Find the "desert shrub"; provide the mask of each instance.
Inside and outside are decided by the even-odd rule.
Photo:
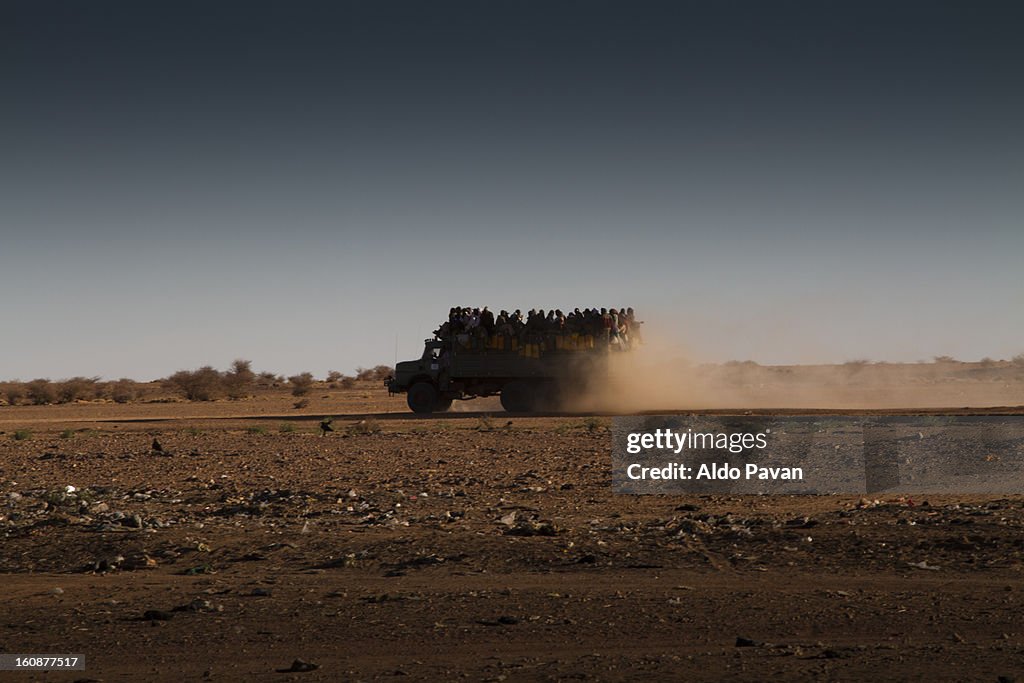
[[[941,355],[933,357],[933,361],[938,364],[944,364],[953,363],[957,362],[955,358],[951,356],[947,355]]]
[[[1024,353],[1014,356],[1011,360],[1012,364],[1017,367],[1024,367]]]
[[[307,371],[290,377],[289,376],[288,381],[292,387],[292,394],[295,396],[303,396],[309,393],[315,381],[313,375]]]
[[[74,437],[74,431],[71,429],[65,429],[60,433],[60,438],[65,439],[70,439]]]
[[[18,441],[27,440],[32,437],[32,431],[25,429],[18,429],[13,432],[13,439]]]
[[[262,435],[267,433],[266,427],[259,425],[247,427],[245,431],[249,434],[258,435]]]
[[[34,379],[26,384],[25,390],[28,397],[32,404],[37,405],[46,405],[56,402],[57,398],[57,392],[51,381],[47,379]]]
[[[17,405],[26,394],[25,386],[20,381],[6,385],[5,390],[6,401],[10,405]]]
[[[583,425],[584,429],[589,433],[595,433],[603,430],[604,426],[600,418],[594,417],[589,417],[584,420]]]
[[[364,381],[383,381],[393,374],[393,370],[390,366],[384,365],[379,365],[372,368],[357,368],[356,375],[356,379]]]
[[[123,378],[108,384],[108,393],[110,398],[115,402],[121,404],[127,403],[136,399],[138,395],[138,389],[135,382],[127,378]]]
[[[166,383],[172,388],[182,393],[186,399],[196,401],[211,401],[222,393],[222,374],[210,366],[205,366],[192,371],[185,370],[179,371],[167,378]]]
[[[335,383],[341,380],[344,376],[341,372],[334,370],[329,371],[326,377],[326,381],[329,383]]]
[[[91,399],[96,397],[99,378],[97,377],[88,378],[79,376],[64,380],[56,385],[56,391],[57,397],[60,403],[70,403],[78,400]]]
[[[281,424],[279,428],[279,432],[284,433],[290,433],[295,431],[296,429],[294,424],[285,422]]]
[[[249,395],[249,390],[257,377],[251,368],[252,361],[241,359],[236,359],[232,364],[231,368],[223,375],[223,384],[226,392],[229,397],[235,399],[243,398]]]

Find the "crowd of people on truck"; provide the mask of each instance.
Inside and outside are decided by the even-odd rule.
[[[531,309],[525,317],[519,309],[512,312],[501,310],[497,316],[486,307],[481,308],[455,307],[450,309],[448,319],[433,333],[437,339],[445,341],[454,340],[462,349],[516,351],[523,355],[536,356],[545,351],[572,351],[602,348],[626,350],[639,342],[641,321],[636,320],[633,308],[617,309],[595,308],[575,309],[567,314],[558,309],[548,311]]]

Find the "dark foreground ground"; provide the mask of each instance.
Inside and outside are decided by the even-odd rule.
[[[88,670],[68,673],[0,673],[1,680],[495,680],[915,680],[1024,681],[1024,498],[936,497],[921,499],[834,497],[628,497],[611,495],[608,420],[583,417],[335,420],[335,432],[321,439],[312,420],[203,419],[194,415],[160,422],[62,423],[33,416],[32,434],[16,441],[10,423],[0,437],[0,653],[84,653]],[[317,667],[309,671],[287,671],[297,659]],[[155,436],[165,452],[150,449]]]

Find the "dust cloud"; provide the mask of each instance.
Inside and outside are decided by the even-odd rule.
[[[972,363],[949,360],[931,363],[871,363],[860,360],[839,365],[805,365],[763,366],[752,362],[702,363],[681,344],[654,339],[628,353],[610,353],[607,368],[595,370],[586,390],[575,396],[565,408],[576,411],[636,412],[717,409],[880,409],[1014,406],[1024,404],[1024,367],[1006,360]]]

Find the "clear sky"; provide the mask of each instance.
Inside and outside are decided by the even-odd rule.
[[[1024,352],[1024,8],[1010,2],[369,2],[26,2],[0,1],[0,379],[82,375],[152,379],[185,368],[251,358],[256,369],[316,374],[384,363],[412,355],[453,304],[498,308],[634,306],[652,334],[672,339],[701,360],[751,359],[764,363],[1002,357]]]

